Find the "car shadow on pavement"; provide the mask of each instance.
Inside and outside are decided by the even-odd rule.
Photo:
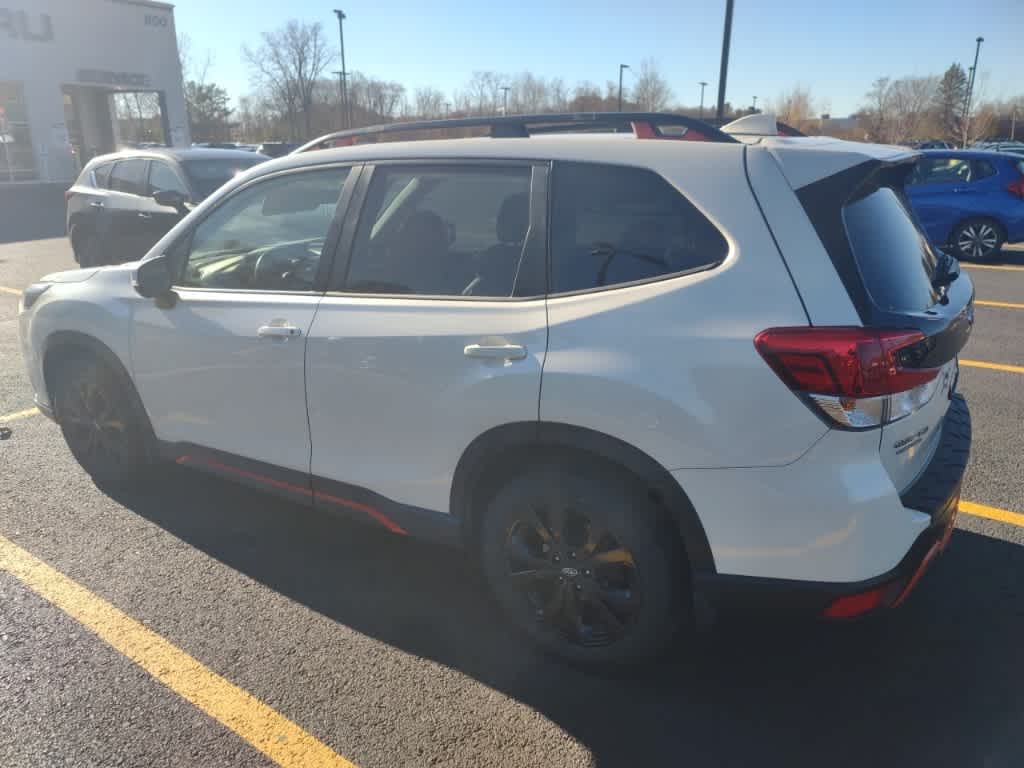
[[[906,606],[878,620],[842,625],[734,620],[702,634],[669,658],[644,669],[602,674],[576,669],[538,654],[509,632],[484,594],[475,571],[461,554],[281,503],[267,503],[247,490],[179,468],[170,468],[142,492],[118,494],[118,501],[195,547],[274,590],[346,626],[407,652],[442,663],[535,709],[589,749],[597,766],[933,765],[1005,767],[1021,765],[1024,750],[1024,547],[960,530]],[[557,765],[558,756],[547,756],[537,764]]]

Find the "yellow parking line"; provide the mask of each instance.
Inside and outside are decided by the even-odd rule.
[[[1024,304],[983,300],[975,300],[975,304],[979,306],[1013,309],[1024,309]]]
[[[982,269],[1006,271],[1024,271],[1024,266],[1002,265],[992,265],[968,263],[961,263],[961,267],[969,269]]]
[[[1024,374],[1024,366],[1011,365],[964,359],[959,359],[960,366],[995,370],[1020,374]]]
[[[251,694],[223,678],[160,636],[4,537],[0,534],[0,567],[52,604],[76,620],[173,691],[227,727],[283,768],[356,768],[353,764]]]
[[[36,408],[31,408],[29,409],[4,415],[0,415],[0,423],[23,419],[37,415],[41,412]]]
[[[3,286],[0,286],[0,292],[5,293],[12,294],[18,296],[22,294],[21,290],[14,289]]]
[[[959,511],[970,515],[980,517],[1021,527],[1024,527],[1024,514],[1009,511],[972,502],[961,500],[959,503]]]

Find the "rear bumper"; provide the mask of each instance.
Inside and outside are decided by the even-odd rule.
[[[915,587],[932,560],[946,548],[952,534],[971,443],[971,423],[969,410],[962,396],[954,395],[943,423],[942,436],[931,461],[919,478],[900,498],[905,508],[927,514],[931,521],[897,565],[885,573],[869,579],[853,582],[821,582],[713,574],[697,574],[696,578],[702,599],[717,612],[765,613],[774,616],[786,614],[832,618],[851,618],[900,605]]]

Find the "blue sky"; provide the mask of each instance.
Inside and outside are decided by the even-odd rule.
[[[337,44],[337,25],[332,9],[340,5],[348,16],[344,26],[348,70],[404,83],[409,90],[430,84],[449,94],[463,86],[475,69],[512,73],[528,70],[547,77],[561,76],[570,87],[580,80],[602,83],[616,79],[619,62],[637,66],[644,57],[657,60],[673,91],[673,103],[698,104],[700,79],[708,82],[705,104],[715,102],[725,0],[649,0],[637,3],[603,0],[519,0],[499,3],[407,0],[319,0],[249,0],[245,3],[177,0],[175,11],[177,30],[190,36],[195,54],[213,52],[209,78],[227,88],[233,99],[252,89],[240,51],[243,44],[257,45],[262,31],[276,28],[289,19],[322,22],[331,42]],[[979,66],[986,98],[1006,98],[1024,92],[1024,0],[736,0],[727,99],[737,105],[774,98],[794,84],[805,84],[833,115],[846,115],[857,108],[875,77],[939,74],[954,60],[966,67],[973,61],[975,37],[984,36]]]

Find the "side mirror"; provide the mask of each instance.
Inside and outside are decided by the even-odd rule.
[[[186,201],[186,196],[180,192],[175,190],[159,190],[153,194],[153,198],[157,204],[161,206],[174,208],[184,215],[188,211],[185,205]]]
[[[158,298],[170,295],[173,282],[170,268],[167,259],[163,254],[141,262],[133,275],[133,287],[138,294],[145,298]]]

